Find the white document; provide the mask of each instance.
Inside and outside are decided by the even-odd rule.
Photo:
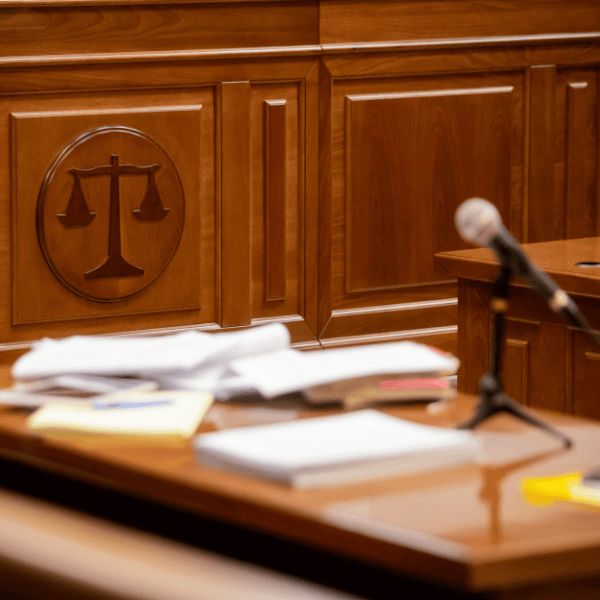
[[[198,460],[204,465],[272,480],[299,488],[310,488],[365,480],[403,473],[425,471],[478,460],[481,450],[479,439],[471,432],[416,424],[369,409],[334,416],[303,419],[297,421],[214,432],[197,436],[193,443]]]
[[[379,376],[391,378],[412,377],[432,375],[450,375],[456,372],[459,362],[455,357],[440,353],[424,345],[408,341],[404,341],[331,350],[304,352],[288,349],[233,361],[229,366],[232,370],[254,384],[255,388],[265,397],[270,398],[283,394],[336,382],[344,381],[352,386],[352,381]]]
[[[59,340],[44,339],[34,345],[32,350],[17,360],[13,366],[13,376],[17,379],[34,379],[66,374],[129,375],[151,376],[156,374],[187,375],[208,362],[227,362],[236,358],[289,347],[290,340],[287,328],[282,324],[273,324],[235,332],[213,334],[191,331],[170,335],[152,337],[132,336],[75,336]]]

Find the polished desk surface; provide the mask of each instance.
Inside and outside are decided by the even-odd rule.
[[[524,244],[523,248],[527,254],[538,267],[545,271],[568,293],[600,297],[600,266],[594,267],[577,266],[577,263],[600,263],[600,237],[585,238]],[[493,281],[498,269],[498,262],[494,253],[486,248],[474,248],[474,249],[450,251],[437,254],[435,258],[436,271],[450,276],[472,280]],[[525,285],[525,283],[515,279],[515,285]]]
[[[520,479],[588,470],[600,464],[600,424],[559,415],[544,415],[576,441],[573,448],[564,451],[555,439],[508,416],[497,416],[479,429],[487,457],[486,463],[324,489],[301,491],[197,465],[190,447],[176,449],[132,443],[118,438],[105,436],[60,440],[29,433],[25,423],[27,412],[4,407],[0,411],[0,456],[88,483],[273,536],[320,551],[472,593],[487,591],[504,592],[530,585],[562,584],[576,580],[588,582],[600,573],[600,514],[565,503],[542,507],[528,504],[521,496]],[[289,402],[276,404],[215,404],[198,431],[203,431],[298,418],[309,418],[328,412]],[[435,410],[423,406],[385,407],[386,411],[405,418],[448,428],[470,416],[475,398],[460,394],[456,400],[436,405]],[[594,594],[600,589],[600,583],[594,582]]]

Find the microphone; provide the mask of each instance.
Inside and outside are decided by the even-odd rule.
[[[499,212],[493,204],[481,198],[471,198],[460,205],[455,214],[455,223],[457,231],[464,240],[475,245],[486,246],[495,252],[502,266],[509,269],[513,274],[521,277],[537,292],[547,301],[551,309],[555,312],[560,312],[574,325],[580,328],[589,330],[589,326],[575,303],[564,290],[559,287],[554,280],[541,270],[527,257],[522,247],[504,226]]]

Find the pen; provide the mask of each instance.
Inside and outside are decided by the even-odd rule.
[[[133,408],[139,408],[153,406],[169,405],[174,403],[172,400],[163,399],[165,400],[153,400],[132,402],[110,401],[98,401],[93,404],[93,408],[98,409],[110,409]]]

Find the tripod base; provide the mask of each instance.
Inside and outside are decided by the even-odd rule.
[[[486,420],[497,413],[506,412],[520,419],[529,424],[545,431],[549,434],[561,440],[565,448],[572,447],[572,440],[554,428],[533,416],[528,410],[500,391],[494,378],[490,374],[485,374],[480,381],[479,386],[480,395],[479,402],[475,414],[466,422],[458,426],[459,429],[473,429]]]

